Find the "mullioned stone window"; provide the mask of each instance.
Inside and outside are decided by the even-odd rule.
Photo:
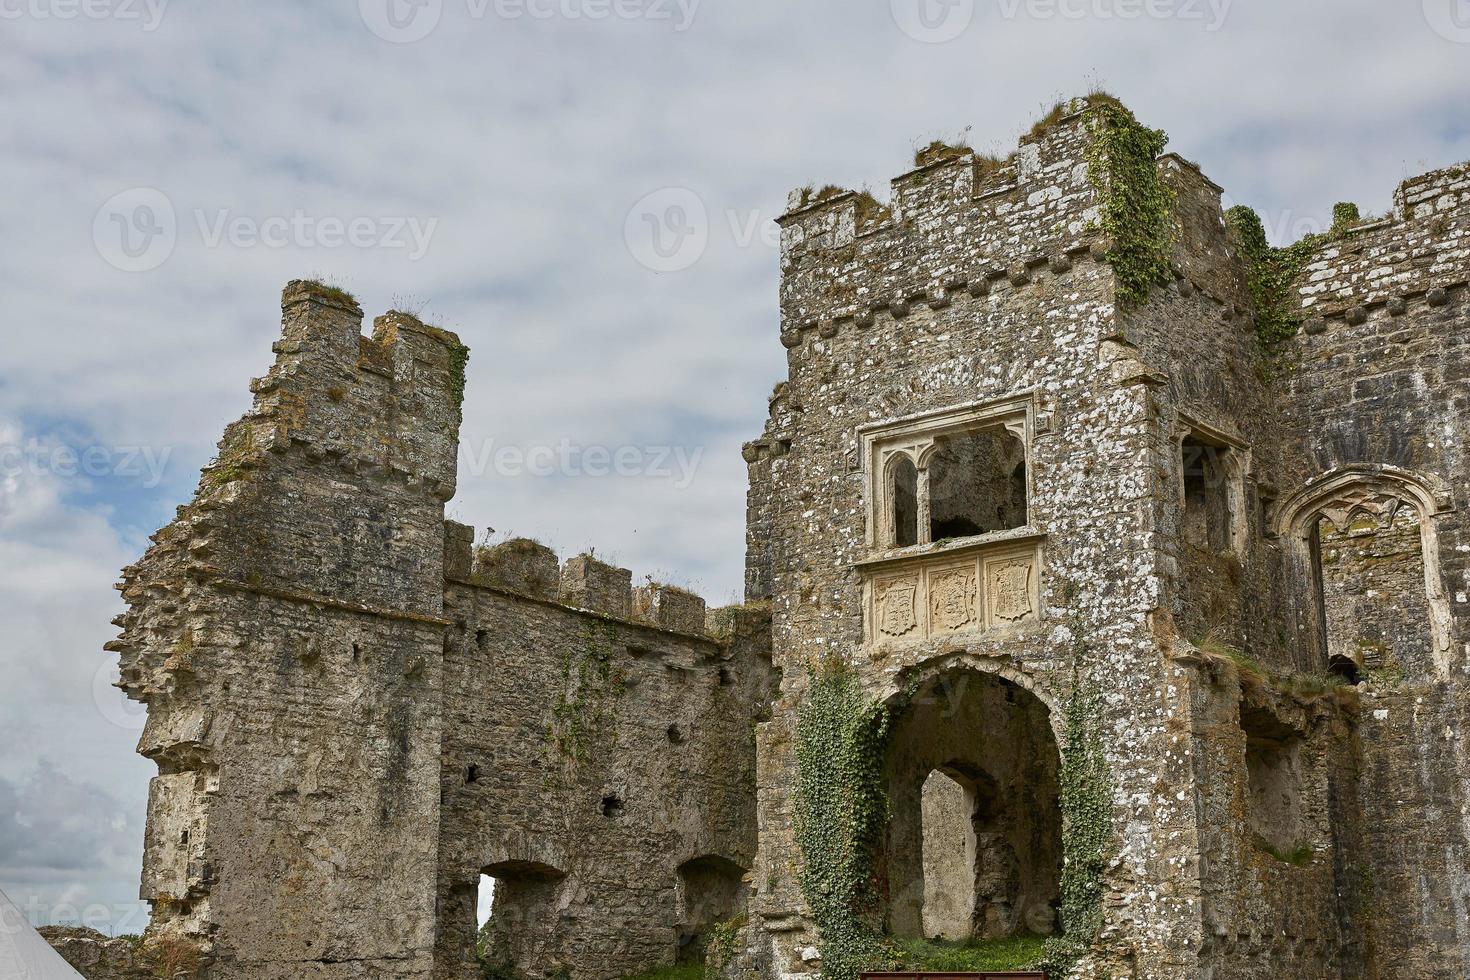
[[[955,409],[872,428],[863,433],[869,475],[869,546],[885,550],[961,540],[1029,525],[1028,434],[1028,401],[1011,401],[984,406]]]
[[[1029,459],[1033,415],[1030,395],[979,405],[966,405],[860,429],[867,474],[867,556],[860,560],[865,590],[865,632],[870,642],[925,640],[971,630],[1027,627],[1040,617],[1041,533],[1033,526]]]

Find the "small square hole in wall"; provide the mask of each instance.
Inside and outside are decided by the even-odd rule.
[[[475,642],[478,649],[482,652],[487,650],[489,639],[489,630],[482,628],[475,631]]]
[[[668,742],[675,745],[682,744],[685,739],[678,725],[669,725],[666,732]]]
[[[478,781],[480,770],[479,766],[475,764],[469,764],[466,769],[465,783],[469,784]]]
[[[624,803],[622,799],[615,795],[607,795],[602,798],[601,805],[601,811],[603,816],[610,818],[620,817],[624,809]]]

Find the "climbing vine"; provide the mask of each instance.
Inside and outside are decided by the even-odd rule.
[[[892,958],[892,951],[872,921],[878,902],[874,880],[874,859],[888,815],[888,802],[883,787],[882,769],[889,733],[889,712],[865,696],[855,671],[836,657],[813,667],[811,685],[798,712],[795,745],[797,772],[794,798],[796,839],[804,860],[799,882],[819,932],[824,980],[849,980],[879,961]]]
[[[1085,649],[1080,625],[1073,625],[1075,643],[1072,672],[1072,689],[1063,711],[1064,728],[1059,781],[1063,822],[1062,843],[1064,862],[1060,884],[1060,915],[1063,934],[1046,942],[1046,967],[1061,977],[1087,952],[1103,923],[1103,879],[1111,842],[1111,812],[1108,769],[1100,731],[1101,697],[1080,666]]]
[[[1224,214],[1245,263],[1247,286],[1253,300],[1257,339],[1264,351],[1269,352],[1283,341],[1295,335],[1302,319],[1300,304],[1291,291],[1304,266],[1327,239],[1326,235],[1310,234],[1290,246],[1275,248],[1268,244],[1262,222],[1254,209],[1238,204]]]
[[[467,382],[467,368],[470,352],[469,346],[462,344],[454,344],[450,349],[450,369],[449,390],[462,416],[462,406],[465,395]]]
[[[1116,276],[1119,305],[1132,308],[1144,303],[1152,287],[1170,282],[1171,273],[1169,262],[1176,236],[1174,215],[1175,195],[1159,177],[1156,160],[1167,142],[1166,132],[1142,126],[1125,106],[1113,99],[1095,98],[1091,141],[1087,150],[1089,178],[1101,197],[1101,226],[1112,242],[1107,258]]]

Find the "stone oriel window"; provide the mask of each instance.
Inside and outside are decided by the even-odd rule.
[[[970,538],[1029,525],[1028,433],[1029,429],[1029,398],[987,406],[958,409],[868,428],[862,434],[869,475],[869,546],[885,550]]]

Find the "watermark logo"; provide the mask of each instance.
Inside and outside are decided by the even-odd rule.
[[[118,662],[110,656],[102,661],[92,679],[92,695],[95,708],[103,719],[122,730],[130,732],[142,732],[147,720],[147,710],[143,704],[132,701],[116,686],[120,678]]]
[[[975,0],[890,0],[891,14],[898,27],[911,38],[921,42],[934,44],[947,42],[960,36],[972,22],[975,11]]]
[[[95,213],[93,225],[93,241],[100,255],[114,267],[126,272],[140,272],[155,269],[168,259],[176,246],[178,231],[177,220],[173,204],[167,196],[155,188],[141,187],[126,190],[108,199]]]
[[[124,272],[142,272],[156,269],[171,257],[182,232],[193,236],[205,248],[332,249],[348,248],[399,251],[412,262],[426,255],[439,218],[404,216],[314,214],[298,207],[289,213],[260,216],[238,213],[228,208],[193,208],[181,220],[168,196],[153,188],[133,188],[113,196],[95,213],[92,237],[98,252],[107,263]]]
[[[1442,37],[1455,43],[1470,44],[1470,0],[1422,0],[1424,18],[1431,28]]]
[[[655,272],[673,272],[689,268],[702,257],[708,244],[709,236],[708,212],[701,198],[689,188],[673,187],[658,190],[646,195],[634,204],[626,216],[624,227],[624,239],[630,253],[638,263]]]
[[[428,36],[439,24],[443,11],[443,0],[359,0],[359,12],[364,23],[371,32],[382,40],[399,44],[416,42]]]
[[[82,19],[93,21],[112,20],[122,22],[139,22],[144,32],[154,32],[161,23],[169,0],[0,0],[0,20],[68,21]]]

